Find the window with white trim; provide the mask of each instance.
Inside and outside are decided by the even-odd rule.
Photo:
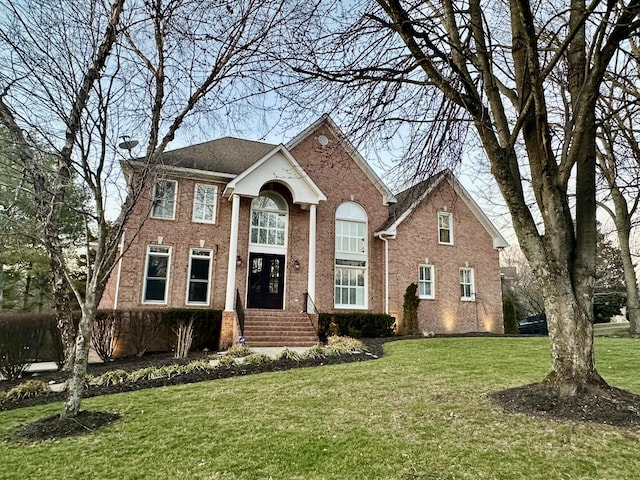
[[[435,299],[435,285],[434,266],[432,265],[422,264],[424,265],[419,265],[419,271],[418,288],[419,298],[424,299]]]
[[[363,309],[367,308],[367,265],[368,261],[367,254],[368,249],[367,240],[367,214],[361,206],[353,202],[345,202],[336,209],[335,232],[335,255],[334,278],[334,304],[336,308],[346,308]]]
[[[190,249],[187,291],[187,304],[209,305],[211,263],[212,251],[205,249]]]
[[[217,186],[201,184],[195,184],[194,193],[194,198],[192,220],[193,222],[202,223],[215,223],[217,196]]]
[[[265,192],[252,201],[250,243],[254,244],[274,246],[284,246],[286,239],[287,215],[287,205],[285,200],[278,194],[274,192]]]
[[[154,186],[152,207],[151,214],[151,218],[168,219],[174,219],[175,217],[176,198],[177,190],[177,181],[173,180],[160,180],[155,182]]]
[[[447,212],[438,212],[438,240],[440,244],[453,245],[453,217],[451,213]]]
[[[171,247],[151,245],[147,247],[147,254],[145,267],[143,303],[152,303],[167,304],[167,297],[170,264],[171,252]]]
[[[461,300],[466,301],[475,301],[474,273],[474,268],[460,268],[460,284]]]

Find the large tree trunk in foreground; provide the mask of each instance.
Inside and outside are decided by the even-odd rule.
[[[557,391],[562,396],[572,396],[596,388],[606,388],[607,384],[596,371],[594,364],[593,337],[593,326],[591,315],[582,308],[576,300],[571,287],[563,278],[549,279],[543,285],[545,308],[552,348],[552,361],[551,370],[544,381]]]

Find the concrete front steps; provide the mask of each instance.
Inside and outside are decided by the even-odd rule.
[[[244,313],[244,335],[246,344],[249,348],[274,347],[310,347],[316,345],[319,341],[316,333],[311,323],[309,315],[305,313],[286,312],[279,310],[269,310],[247,309]]]

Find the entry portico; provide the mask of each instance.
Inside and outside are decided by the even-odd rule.
[[[316,260],[317,241],[316,236],[317,204],[328,199],[283,145],[279,145],[227,184],[223,196],[232,201],[232,208],[225,304],[225,312],[235,312],[235,299],[238,250],[238,238],[240,219],[240,205],[241,197],[253,198],[252,205],[250,226],[247,306],[254,307],[283,309],[282,296],[285,281],[284,266],[286,261],[288,244],[287,239],[288,220],[286,200],[267,186],[277,184],[287,189],[292,199],[292,203],[309,212],[308,265],[307,293],[312,300],[315,296]],[[261,298],[260,303],[255,300]]]

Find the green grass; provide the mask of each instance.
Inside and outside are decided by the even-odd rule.
[[[540,380],[548,370],[550,351],[546,338],[449,338],[387,343],[382,360],[281,372],[87,399],[82,407],[122,413],[122,421],[83,437],[26,445],[0,442],[0,478],[7,479],[268,479],[613,479],[638,478],[640,431],[618,429],[611,426],[556,422],[519,415],[506,415],[487,401],[486,392]],[[599,338],[596,345],[599,371],[613,384],[640,393],[640,344],[638,340]],[[60,411],[59,404],[0,413],[0,437],[19,425]]]
[[[608,323],[594,324],[594,336],[601,336],[620,337],[629,336],[629,323]]]

